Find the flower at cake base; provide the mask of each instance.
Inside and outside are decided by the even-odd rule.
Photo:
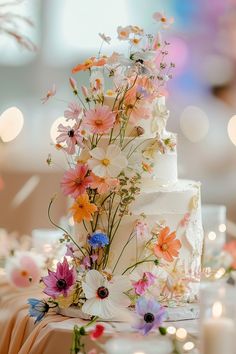
[[[70,268],[66,258],[64,256],[64,259],[62,263],[58,262],[56,272],[55,272],[48,270],[48,276],[46,276],[42,277],[42,280],[46,287],[44,290],[44,293],[50,296],[55,299],[57,297],[62,294],[64,297],[68,296],[69,292],[74,284],[76,283],[76,271],[74,267]]]
[[[82,281],[82,287],[85,294],[86,299],[87,299],[82,308],[82,311],[89,315],[98,316],[105,319],[113,319],[119,317],[126,307],[130,306],[130,300],[128,296],[123,293],[129,290],[131,286],[130,282],[128,278],[124,276],[115,276],[109,281],[100,273],[96,270],[89,270],[86,275],[84,283]]]
[[[172,262],[174,259],[174,257],[178,257],[179,253],[179,249],[181,248],[181,244],[180,240],[176,239],[176,232],[174,232],[170,233],[170,231],[169,227],[165,227],[165,228],[161,230],[159,235],[157,244],[154,247],[154,252],[156,256],[162,258],[168,262]]]
[[[93,134],[101,134],[108,133],[111,129],[113,127],[115,120],[115,115],[108,106],[98,106],[94,108],[96,109],[91,109],[86,112],[85,117],[83,120],[83,127],[88,130]]]
[[[93,249],[102,248],[109,244],[109,239],[107,235],[106,234],[99,231],[95,231],[88,239],[88,242]]]
[[[92,181],[92,177],[88,176],[87,177],[88,168],[87,166],[82,164],[78,164],[74,169],[70,169],[66,171],[61,182],[61,186],[62,190],[65,195],[69,195],[75,199],[80,195],[85,194],[86,190],[90,185]]]
[[[144,335],[145,335],[153,329],[160,327],[165,317],[166,313],[165,309],[162,307],[160,305],[157,301],[151,299],[147,299],[143,297],[141,297],[137,300],[135,308],[138,318],[137,322],[134,326],[134,328],[138,330]]]
[[[61,123],[58,127],[58,132],[60,133],[56,139],[57,143],[60,144],[64,142],[66,144],[65,151],[69,154],[74,154],[75,152],[75,146],[78,145],[82,147],[83,145],[83,136],[81,136],[79,129],[79,127],[76,123],[73,127],[69,126],[64,126]]]
[[[156,278],[152,273],[148,272],[144,272],[141,278],[137,281],[132,284],[135,290],[135,293],[138,295],[144,295],[146,291],[150,286],[154,284]]]
[[[103,325],[99,324],[98,323],[95,327],[95,329],[94,329],[90,332],[89,336],[91,340],[96,340],[103,335],[105,327]]]
[[[49,310],[49,306],[44,300],[40,300],[33,298],[29,298],[28,300],[28,304],[30,305],[29,309],[29,313],[30,317],[36,317],[34,324],[35,323],[40,322]]]
[[[82,112],[82,108],[81,107],[78,103],[74,102],[70,102],[68,105],[68,109],[64,111],[64,117],[68,120],[72,119],[73,120],[77,120]]]
[[[97,211],[97,207],[95,204],[91,203],[90,203],[88,195],[85,193],[77,198],[75,202],[70,209],[72,212],[74,221],[76,222],[80,222],[83,220],[89,221],[92,220],[92,215]]]
[[[99,177],[91,173],[92,181],[90,185],[91,188],[93,189],[97,189],[97,192],[100,194],[104,194],[114,189],[119,186],[119,181],[117,178],[103,177]]]
[[[117,177],[122,170],[127,166],[128,162],[126,158],[122,153],[118,145],[110,144],[105,151],[103,148],[97,147],[90,151],[90,154],[92,158],[88,160],[88,165],[94,174],[100,177]]]

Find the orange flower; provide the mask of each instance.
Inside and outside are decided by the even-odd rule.
[[[73,218],[75,222],[80,222],[83,220],[89,221],[92,219],[92,215],[93,215],[96,210],[97,212],[97,206],[94,204],[90,203],[89,198],[87,194],[83,194],[77,198],[75,202],[70,209],[73,213]]]
[[[107,62],[107,58],[106,57],[102,57],[99,59],[94,58],[96,57],[90,57],[90,58],[84,61],[83,63],[79,64],[72,69],[72,73],[74,74],[78,72],[83,70],[84,71],[89,69],[93,67],[94,66],[98,67],[100,66],[104,66],[106,63]]]
[[[163,228],[160,233],[158,238],[158,242],[154,247],[154,252],[157,257],[161,257],[165,259],[166,261],[171,262],[174,260],[174,257],[177,257],[179,253],[179,249],[182,247],[180,240],[176,239],[176,232],[174,232],[170,233],[170,228],[168,227]]]

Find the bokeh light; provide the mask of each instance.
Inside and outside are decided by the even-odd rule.
[[[209,128],[209,121],[207,116],[203,110],[196,106],[187,106],[183,111],[180,118],[180,126],[183,133],[187,139],[194,143],[200,141],[205,138],[208,132]]]
[[[235,146],[236,144],[236,115],[234,115],[234,117],[233,115],[228,123],[228,135],[231,141]]]
[[[223,233],[227,230],[225,229],[227,229],[225,224],[220,224],[219,227],[219,231]]]
[[[183,340],[187,337],[187,333],[186,329],[182,328],[178,328],[176,332],[176,336],[179,340]]]
[[[189,351],[193,349],[194,349],[195,346],[193,342],[186,342],[183,346],[183,348],[185,351]]]
[[[208,236],[209,240],[214,241],[216,238],[216,233],[212,231],[208,233]]]
[[[22,112],[16,107],[11,107],[4,111],[0,117],[0,139],[4,142],[9,142],[13,140],[18,136],[22,129],[24,124],[24,118]]]

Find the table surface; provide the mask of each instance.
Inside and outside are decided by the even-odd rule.
[[[51,354],[55,353],[60,354],[69,354],[72,341],[72,329],[75,324],[80,326],[87,323],[79,318],[70,318],[54,313],[50,313],[38,324],[34,326],[34,319],[28,316],[28,310],[27,299],[30,297],[42,298],[42,290],[38,287],[21,290],[11,287],[6,281],[5,276],[0,276],[0,354]],[[133,336],[140,339],[140,335],[130,330],[130,325],[122,323],[114,323],[104,322],[105,330],[105,334],[102,338],[102,341],[106,341],[110,338],[119,337]],[[173,323],[169,322],[165,324],[169,326],[174,325],[176,328],[183,327],[194,337],[198,336],[198,320],[188,320],[186,321],[177,321]],[[91,341],[86,336],[86,347],[88,351],[96,346],[96,343]]]

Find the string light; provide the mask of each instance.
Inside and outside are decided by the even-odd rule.
[[[194,349],[195,346],[193,342],[186,342],[183,346],[183,348],[185,351],[189,351],[193,349]]]
[[[226,230],[226,225],[224,224],[220,224],[218,229],[219,229],[220,232],[224,233]]]
[[[171,335],[177,334],[176,333],[176,328],[172,326],[169,326],[167,329],[167,333]]]
[[[178,328],[176,332],[176,335],[177,339],[182,340],[186,339],[187,335],[187,333],[186,329],[182,328]]]
[[[214,241],[216,238],[216,233],[212,231],[208,233],[208,236],[209,240]]]

